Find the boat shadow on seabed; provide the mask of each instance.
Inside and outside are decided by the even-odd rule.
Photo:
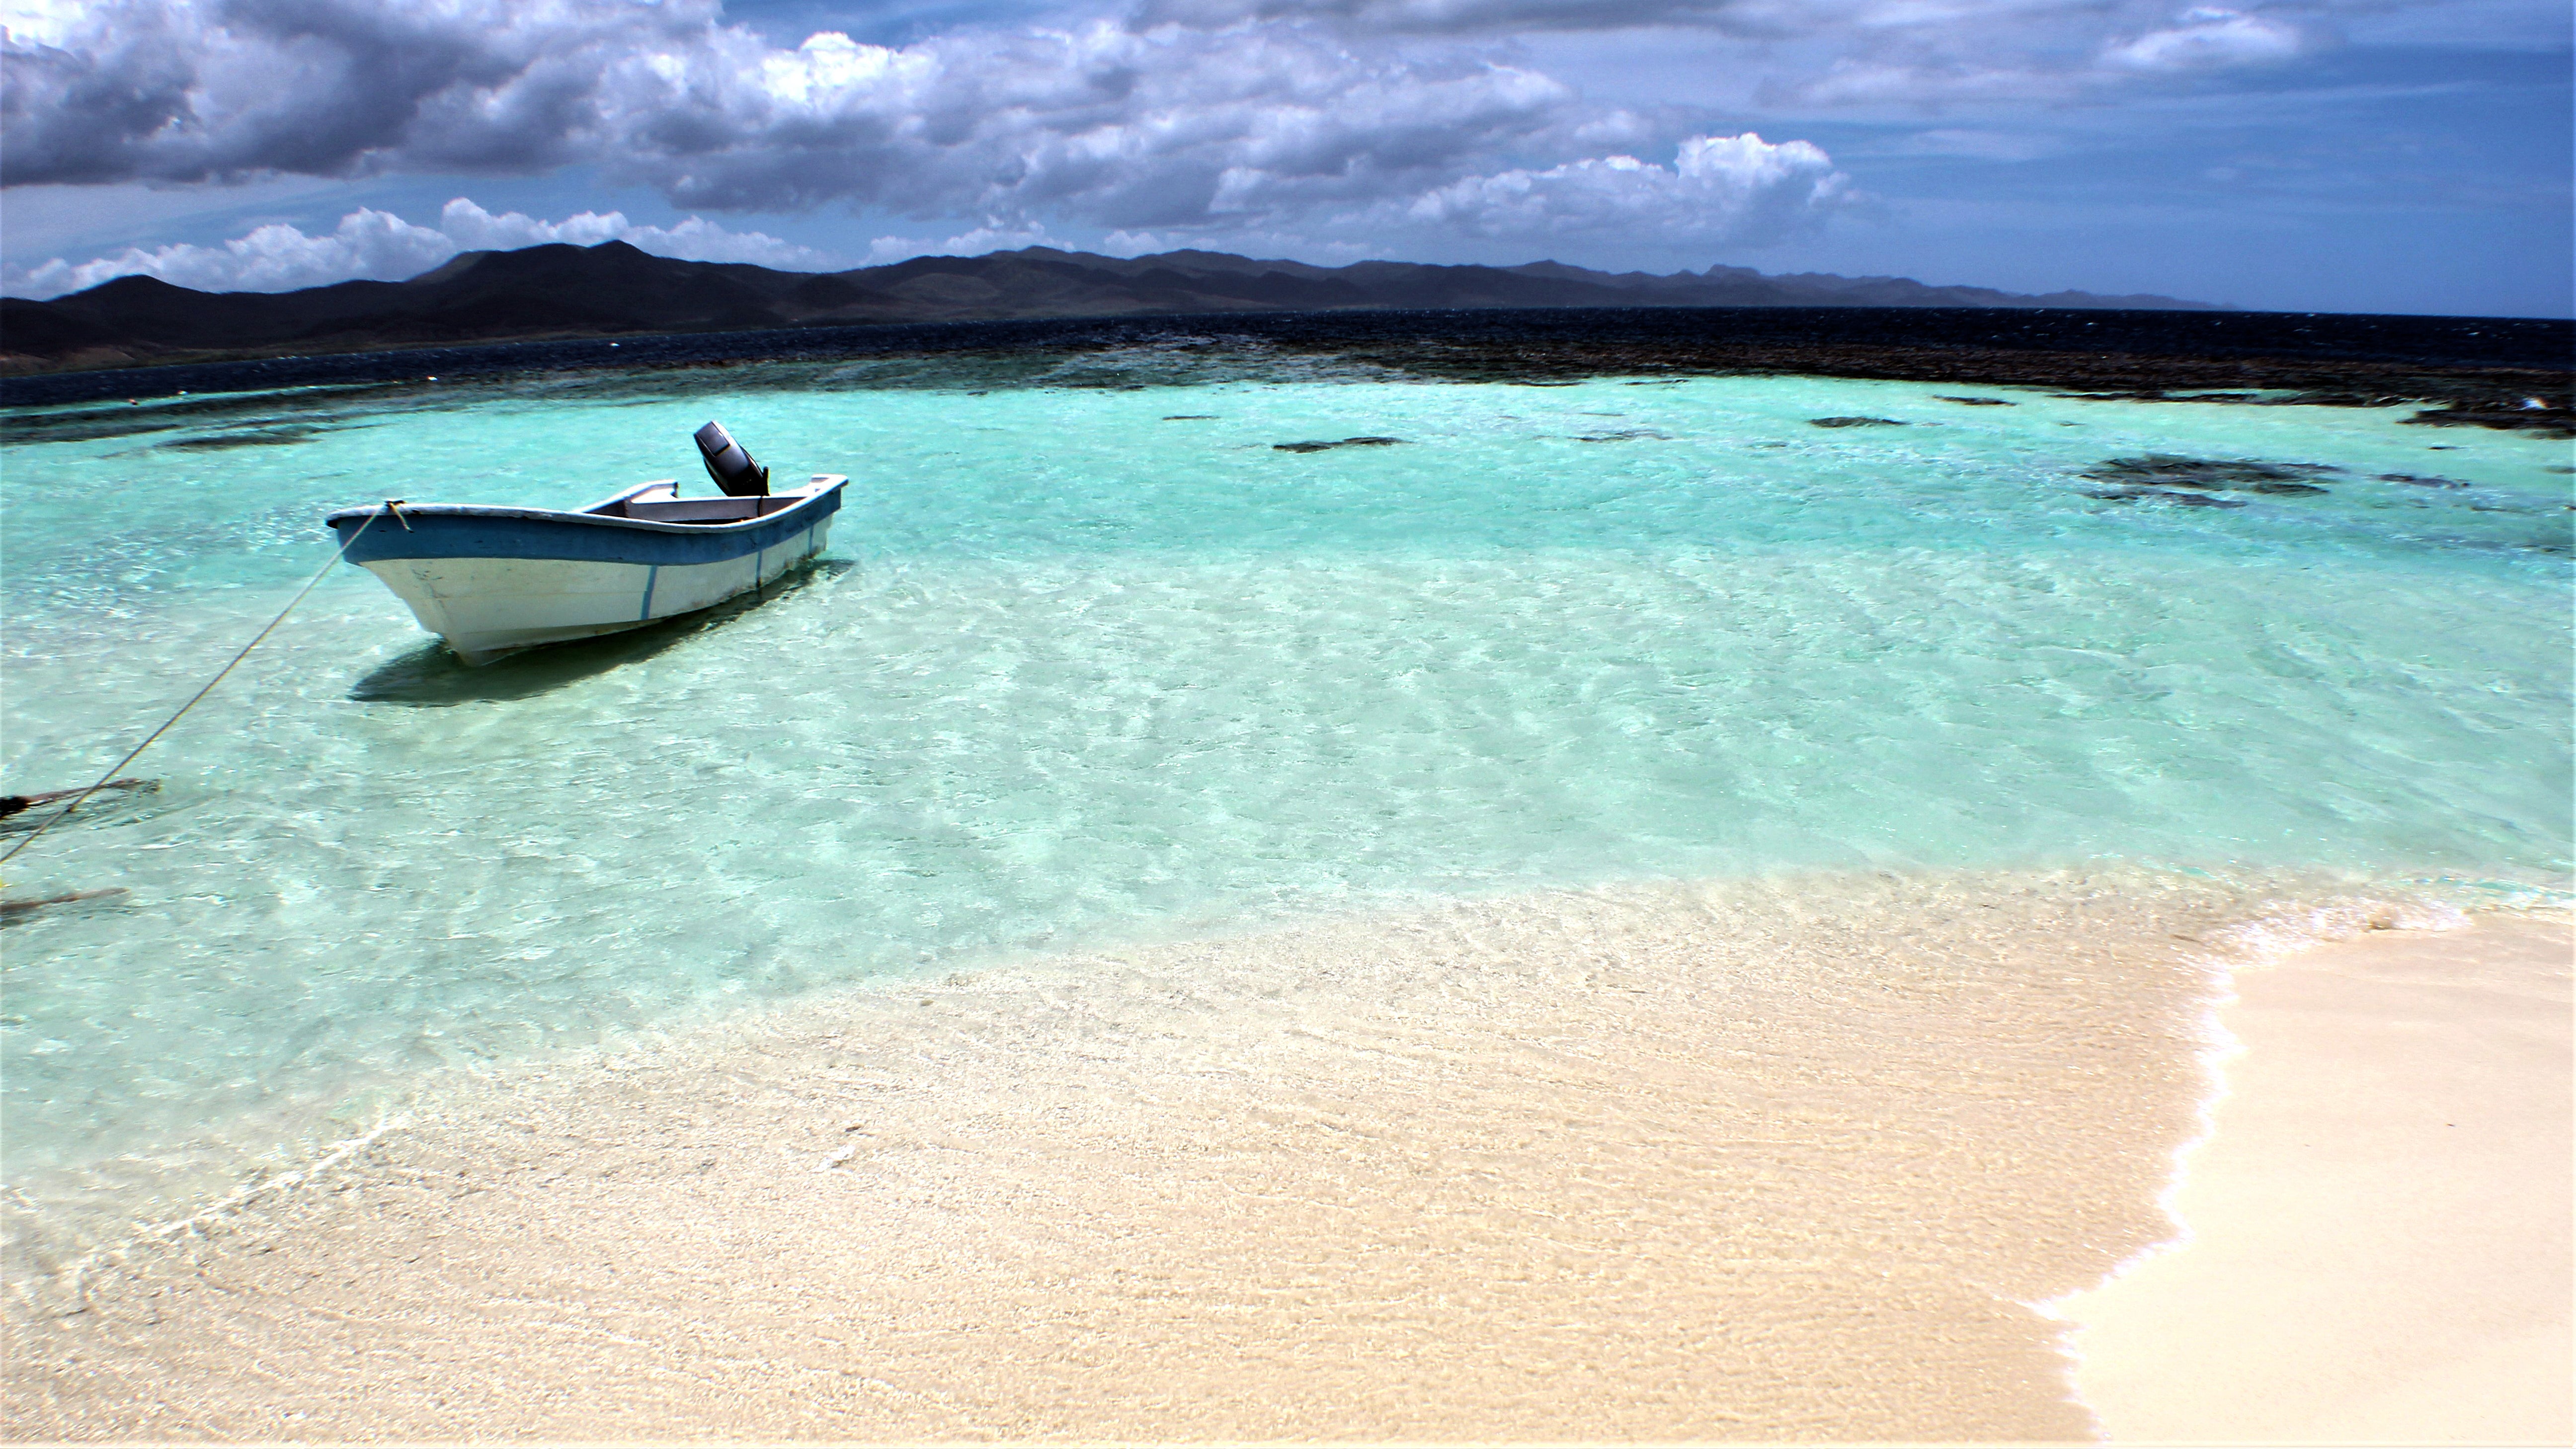
[[[656,655],[704,632],[721,628],[758,605],[836,578],[858,567],[852,560],[821,558],[781,576],[756,595],[748,593],[706,610],[592,639],[545,645],[478,667],[466,666],[443,642],[429,641],[390,660],[356,680],[348,697],[359,702],[435,707],[530,698]]]

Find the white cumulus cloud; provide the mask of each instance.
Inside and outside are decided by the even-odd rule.
[[[346,215],[331,231],[316,236],[284,223],[267,224],[217,246],[177,244],[74,262],[60,258],[0,273],[0,293],[41,299],[78,291],[124,275],[143,275],[205,292],[279,292],[357,279],[400,280],[434,268],[463,251],[509,249],[556,242],[587,246],[618,239],[655,254],[694,260],[748,262],[788,269],[823,270],[833,264],[824,254],[758,232],[733,232],[693,216],[670,228],[634,225],[622,213],[582,213],[560,222],[537,220],[516,211],[495,215],[468,199],[458,198],[444,206],[437,226],[419,226],[387,212],[364,208]]]
[[[938,241],[894,235],[875,237],[864,260],[866,265],[883,265],[923,256],[978,256],[992,251],[1058,245],[1043,225],[1010,226],[994,221]]]
[[[2306,47],[2299,28],[2281,21],[2225,9],[2203,8],[2185,12],[2176,26],[2155,30],[2108,47],[2102,55],[2103,63],[2116,69],[2148,73],[2215,70],[2240,66],[2273,64],[2296,57]]]

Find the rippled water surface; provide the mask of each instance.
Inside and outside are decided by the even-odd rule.
[[[345,567],[139,767],[163,789],[47,835],[5,869],[12,898],[120,886],[124,896],[16,916],[6,931],[6,1151],[21,1210],[42,1219],[148,1217],[354,1125],[438,1073],[836,985],[1414,900],[1615,881],[1862,870],[2020,870],[2109,862],[2211,876],[2308,869],[2474,902],[2559,889],[2569,869],[2569,445],[2495,432],[2403,426],[2403,411],[2099,402],[2008,392],[2012,407],[1947,402],[1932,385],[1765,378],[1548,386],[1268,381],[1174,387],[881,390],[814,366],[682,375],[21,413],[6,453],[7,789],[84,784],[187,695],[329,555],[323,511],[382,498],[571,505],[696,467],[689,431],[715,415],[780,472],[853,475],[826,561],[764,606],[464,670],[364,572]],[[2310,492],[2149,490],[2086,474],[2142,454],[2314,466]],[[1402,441],[1295,453],[1273,445],[1358,436]]]

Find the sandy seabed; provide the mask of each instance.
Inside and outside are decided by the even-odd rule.
[[[2088,1287],[2175,1231],[2164,1204],[2177,1149],[2200,1135],[2218,1049],[2210,1013],[2277,901],[2163,876],[1983,876],[1624,888],[1531,895],[978,971],[929,986],[880,987],[496,1076],[436,1096],[327,1173],[92,1258],[11,1309],[7,1429],[17,1438],[2080,1440],[2104,1427],[2072,1393],[2067,1323],[2036,1306]],[[2420,921],[2399,904],[2325,896],[2284,885],[2302,929],[2328,935]]]

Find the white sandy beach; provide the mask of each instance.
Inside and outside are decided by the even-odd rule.
[[[2571,1344],[2571,1199],[2570,930],[2565,920],[2485,917],[2459,932],[2375,932],[2241,972],[2223,1018],[2245,1052],[2224,1066],[2229,1093],[2215,1111],[2215,1136],[2190,1154],[2172,1204],[2191,1240],[2065,1307],[2079,1321],[2077,1385],[2115,1443],[2564,1444],[2576,1435],[2576,1344]]]
[[[2063,1324],[2027,1307],[2091,1284],[2168,1232],[2156,1201],[2206,1092],[2207,950],[2239,903],[2068,881],[1862,879],[1770,893],[1678,887],[1537,895],[1009,970],[800,1008],[506,1081],[422,1113],[330,1176],[92,1267],[75,1302],[12,1320],[8,1430],[22,1438],[2069,1441],[2095,1430],[2068,1385]],[[2263,1348],[2273,1284],[2311,1292],[2294,1313],[2373,1299],[2377,1281],[2331,1252],[2273,1279],[2224,1269],[2161,1321],[2087,1307],[2085,1390],[2115,1436],[2249,1438],[2263,1430],[2182,1347],[2241,1362]],[[2492,1166],[2470,1186],[2526,1207],[2468,1234],[2468,1190],[2443,1201],[2459,1264],[2517,1266],[2406,1310],[2366,1362],[2329,1344],[2322,1360],[2357,1376],[2390,1354],[2429,1370],[2396,1397],[2512,1380],[2551,1326],[2538,1305],[2553,1250],[2564,1335],[2565,1175]],[[2530,1049],[2497,1059],[2474,1093],[2557,1100],[2556,1163],[2565,1166],[2564,962],[2549,976],[2545,932],[2489,923],[2419,940],[2432,950],[2540,940],[2496,963]],[[2311,977],[2369,1032],[2409,1032],[2417,995],[2455,999],[2433,956],[2410,968],[2249,972],[2247,1000]],[[2128,1277],[2105,1300],[2226,1251],[2212,1212],[2201,1243]],[[2459,1007],[2431,1037],[2475,1043],[2491,1020]],[[2318,1134],[2299,1148],[2320,1163],[2376,1140]],[[2139,1407],[2204,1401],[2202,1419],[2143,1419]],[[2234,1109],[2283,1091],[2240,1070]],[[2545,1427],[2527,1396],[2495,1424]],[[2355,1222],[2400,1227],[2363,1191]],[[2299,1101],[2356,1095],[2294,1079]]]

